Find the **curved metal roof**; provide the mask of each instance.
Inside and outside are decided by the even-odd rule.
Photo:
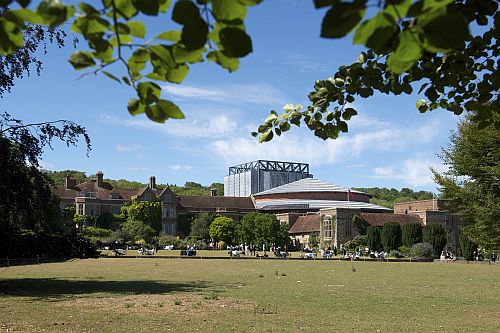
[[[268,210],[291,209],[311,209],[334,208],[366,209],[372,210],[391,211],[391,209],[373,204],[369,203],[352,201],[321,200],[289,199],[280,199],[276,200],[262,200],[255,203],[257,210]]]
[[[281,186],[270,189],[254,194],[254,196],[266,195],[273,194],[296,193],[301,192],[343,192],[347,193],[348,188],[344,187],[321,181],[317,179],[313,178],[305,178]],[[354,190],[351,190],[352,193],[369,194]]]

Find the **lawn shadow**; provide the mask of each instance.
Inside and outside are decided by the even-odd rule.
[[[114,295],[165,294],[175,292],[199,292],[211,287],[206,281],[191,281],[179,283],[146,280],[138,281],[120,281],[98,280],[75,280],[48,278],[22,278],[20,279],[0,279],[0,296],[19,296],[39,298],[58,298],[67,297],[73,295],[88,295],[96,293],[109,293]]]

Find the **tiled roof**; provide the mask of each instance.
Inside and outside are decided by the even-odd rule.
[[[372,226],[382,226],[388,222],[398,222],[401,226],[406,224],[417,223],[423,226],[423,223],[419,216],[414,214],[403,214],[381,213],[361,213],[361,217]]]
[[[291,234],[305,234],[313,232],[320,232],[320,214],[315,214],[313,215],[306,215],[298,217],[296,221],[290,229],[289,232]]]
[[[305,178],[281,186],[270,189],[254,194],[256,197],[261,195],[278,194],[290,193],[305,192],[343,192],[347,193],[348,188],[344,187],[321,181],[317,179],[311,178]],[[352,193],[358,193],[367,194],[359,191],[351,190]]]
[[[179,198],[179,204],[184,207],[205,208],[233,208],[253,210],[255,209],[253,202],[251,197],[238,197],[216,196],[185,196],[181,195]]]
[[[288,199],[281,199],[277,200],[263,200],[256,202],[256,208],[260,210],[294,209],[311,209],[334,208],[368,209],[372,210],[391,211],[390,209],[369,203],[352,201],[319,200]]]

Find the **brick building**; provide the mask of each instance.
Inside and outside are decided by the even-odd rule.
[[[153,176],[149,178],[148,186],[140,189],[131,189],[115,188],[110,184],[103,181],[103,173],[98,170],[94,179],[78,184],[68,175],[65,179],[65,184],[56,186],[54,191],[60,198],[61,209],[69,205],[75,205],[76,215],[99,216],[107,213],[118,214],[122,205],[133,200],[142,201],[160,200],[161,204],[162,216],[162,233],[172,235],[178,235],[178,217],[183,214],[205,212],[212,212],[238,220],[246,213],[255,210],[253,202],[251,197],[219,197],[214,189],[211,196],[179,196],[169,188],[159,189],[156,185],[156,178]]]

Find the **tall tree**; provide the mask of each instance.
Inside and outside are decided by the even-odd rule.
[[[192,220],[190,235],[199,239],[206,240],[210,238],[209,230],[210,226],[214,219],[214,215],[208,212],[204,212],[199,214]]]
[[[472,224],[466,231],[473,242],[487,248],[496,249],[500,248],[500,150],[500,130],[493,127],[480,128],[469,120],[465,120],[459,126],[458,130],[451,134],[451,145],[443,149],[441,157],[445,165],[449,167],[448,171],[441,174],[434,171],[435,181],[439,184],[442,197],[451,200],[453,210],[464,219]]]
[[[407,224],[402,227],[402,244],[405,246],[410,247],[415,244],[418,243],[422,242],[422,227],[417,223],[410,223],[412,224]]]
[[[383,247],[385,252],[388,252],[392,250],[397,250],[401,245],[401,229],[400,225],[396,222],[388,222],[383,225],[380,235]]]
[[[368,246],[371,251],[379,251],[382,249],[382,245],[380,235],[380,228],[373,226],[369,226],[366,231],[367,237]]]
[[[432,224],[428,225],[424,228],[423,235],[423,241],[428,243],[432,245],[434,253],[436,257],[440,255],[444,248],[447,242],[447,237],[446,232],[444,228],[441,224]]]
[[[209,229],[209,233],[211,238],[217,241],[222,241],[227,244],[232,244],[235,239],[236,233],[235,235],[235,230],[236,226],[234,221],[230,218],[220,216],[215,218],[211,224]]]
[[[72,122],[63,120],[45,123],[23,124],[20,120],[12,118],[9,114],[5,113],[0,116],[0,171],[0,197],[4,199],[0,200],[0,223],[3,228],[20,228],[32,230],[52,230],[58,222],[59,213],[58,200],[52,192],[52,183],[49,177],[38,169],[39,161],[45,146],[50,146],[54,139],[59,139],[69,145],[75,145],[81,135],[87,143],[87,147],[90,151],[90,140],[84,128]]]

